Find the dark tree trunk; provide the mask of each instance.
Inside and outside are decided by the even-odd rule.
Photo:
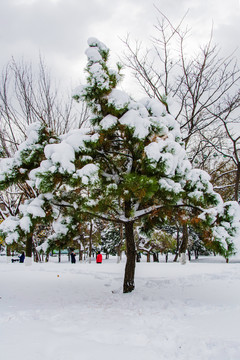
[[[128,293],[134,290],[135,287],[134,282],[135,266],[136,256],[135,245],[133,227],[134,222],[127,222],[125,225],[126,246],[126,250],[127,260],[125,268],[125,274],[123,288],[123,293]]]
[[[10,257],[11,257],[11,249],[9,245],[7,245],[7,256]]]
[[[10,263],[11,261],[11,250],[10,245],[7,245],[6,248],[7,262]]]
[[[82,243],[83,245],[84,238],[83,234],[80,234],[79,250],[79,261],[82,261],[83,259],[83,250],[81,249],[82,247]]]
[[[32,234],[29,234],[26,241],[26,257],[27,257],[31,258],[32,256],[33,242],[32,238]]]
[[[61,260],[61,249],[59,249],[58,254],[58,261],[60,264]]]
[[[177,229],[177,244],[176,253],[173,261],[176,262],[177,262],[177,261],[179,254],[180,239],[179,238],[179,229]]]
[[[79,261],[82,261],[83,259],[83,251],[81,250],[79,250]],[[80,248],[79,247],[79,249],[80,249]]]
[[[41,262],[41,256],[40,258],[39,254],[35,248],[34,250],[34,261],[37,262]]]
[[[234,200],[238,202],[239,198],[239,194],[240,178],[240,164],[238,164],[236,176],[235,187],[235,191]]]
[[[91,263],[92,251],[92,238],[93,228],[92,219],[90,222],[90,226],[89,241],[89,255],[88,253],[89,257],[89,263]]]
[[[155,262],[159,262],[159,254],[157,253],[153,253],[153,261]]]
[[[183,226],[183,230],[182,241],[179,252],[180,254],[185,253],[186,253],[188,242],[188,233],[187,224],[184,224]]]
[[[179,252],[180,260],[180,261],[182,265],[186,264],[187,260],[186,252],[188,244],[188,231],[187,224],[183,224],[183,230],[182,228],[183,233],[182,236],[182,240]]]

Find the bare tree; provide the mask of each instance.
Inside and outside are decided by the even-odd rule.
[[[239,109],[236,108],[235,111],[230,110],[219,113],[218,118],[219,122],[219,126],[214,129],[211,134],[203,135],[206,144],[210,145],[220,159],[225,159],[220,163],[218,163],[218,167],[215,167],[212,173],[216,185],[215,189],[221,192],[226,192],[226,190],[232,190],[229,192],[229,197],[239,202],[240,200],[240,124]]]
[[[32,64],[22,61],[18,63],[13,59],[5,68],[2,72],[0,88],[0,115],[1,119],[0,130],[0,143],[5,152],[8,157],[12,152],[17,150],[19,141],[23,141],[26,136],[26,127],[33,122],[39,121],[45,124],[57,134],[62,134],[72,128],[81,127],[86,120],[88,116],[86,109],[82,104],[76,105],[71,96],[65,95],[71,93],[66,91],[64,92],[60,90],[60,85],[57,85],[52,78],[50,73],[41,56],[36,70]]]
[[[195,149],[196,142],[195,134],[200,133],[204,129],[214,123],[219,121],[220,113],[231,112],[239,106],[239,93],[237,87],[239,88],[240,76],[240,71],[232,54],[228,57],[220,57],[220,49],[216,46],[212,45],[212,33],[207,44],[199,49],[197,54],[188,55],[186,43],[189,33],[188,28],[183,28],[184,17],[177,26],[174,26],[168,18],[157,9],[160,16],[155,27],[157,31],[157,36],[152,39],[152,49],[143,50],[142,44],[137,42],[133,46],[128,36],[124,41],[126,48],[124,60],[125,65],[130,68],[141,87],[148,96],[157,98],[165,105],[168,112],[172,113],[180,124],[185,144],[188,151],[193,149],[193,141]],[[170,98],[174,98],[174,107],[171,106]],[[229,106],[229,101],[231,104],[231,109]]]

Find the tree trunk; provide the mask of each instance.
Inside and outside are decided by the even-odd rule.
[[[32,238],[32,249],[34,257],[34,262],[41,262],[41,258],[39,253],[38,252],[36,248],[36,245],[34,241],[33,240]]]
[[[135,261],[136,256],[135,249],[135,245],[133,227],[134,222],[127,222],[125,225],[126,246],[126,251],[127,259],[125,269],[125,274],[123,288],[123,293],[128,293],[134,290],[135,286],[134,282],[135,266]]]
[[[183,228],[182,241],[179,252],[180,256],[180,260],[182,265],[186,264],[186,253],[188,242],[188,231],[187,224],[183,224]]]
[[[153,262],[159,262],[159,254],[157,253],[153,253]]]
[[[35,248],[34,251],[34,261],[37,262],[41,262],[41,258],[39,254]]]
[[[82,245],[84,238],[82,234],[80,234],[79,250],[79,261],[82,261],[83,257],[83,252],[82,247],[81,243]]]
[[[32,256],[32,251],[33,245],[32,234],[31,234],[27,237],[26,244],[26,257],[27,257],[31,258]]]
[[[182,240],[179,252],[180,254],[185,253],[186,253],[188,242],[188,233],[187,224],[185,224],[184,223],[183,228]]]
[[[141,256],[140,252],[137,252],[136,257],[136,262],[140,262]]]
[[[117,263],[120,263],[122,259],[122,252],[121,248],[122,250],[123,236],[123,224],[121,224],[119,225],[120,235],[120,243],[117,248]]]
[[[61,249],[59,249],[58,256],[58,261],[60,264],[61,260]]]
[[[78,260],[81,261],[82,261],[82,255],[83,253],[81,244],[80,242],[78,249],[79,251],[78,256]]]
[[[11,249],[9,245],[7,245],[6,250],[7,256],[11,257]]]
[[[236,176],[235,187],[235,191],[234,200],[238,202],[239,200],[239,194],[240,178],[240,164],[238,164]]]
[[[79,261],[82,261],[83,259],[83,252],[80,248],[79,253]]]
[[[179,254],[180,239],[179,238],[179,229],[177,229],[177,245],[176,252],[173,262],[177,262],[177,261]]]
[[[7,262],[10,263],[11,261],[11,249],[9,245],[7,245],[6,248]]]
[[[32,264],[32,259],[33,243],[32,234],[30,234],[27,236],[26,243],[26,254],[25,263],[27,266],[31,266]]]
[[[88,256],[89,254],[88,262],[91,263],[92,251],[92,239],[93,225],[91,220],[90,222],[90,226],[89,241],[89,252]]]

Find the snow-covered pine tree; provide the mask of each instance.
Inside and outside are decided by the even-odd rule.
[[[86,101],[93,112],[91,129],[76,130],[64,135],[60,144],[48,145],[45,151],[47,158],[48,169],[41,165],[37,172],[39,189],[44,192],[50,192],[66,188],[67,203],[78,212],[101,218],[105,220],[124,224],[127,255],[123,288],[124,293],[134,290],[135,253],[134,224],[142,219],[148,221],[149,217],[160,217],[165,220],[174,209],[183,209],[186,213],[186,219],[197,216],[211,206],[223,206],[220,196],[214,192],[206,173],[199,170],[193,170],[184,149],[181,144],[181,136],[178,124],[171,115],[167,114],[164,106],[158,101],[151,99],[145,99],[139,102],[133,100],[126,93],[115,88],[120,79],[120,65],[116,71],[109,68],[107,63],[109,52],[108,48],[101,42],[93,37],[88,40],[89,47],[86,52],[88,58],[88,62],[86,70],[88,74],[87,85],[80,87],[76,92],[75,99]],[[235,233],[238,224],[234,216],[228,219],[233,226],[230,232]],[[209,230],[213,234],[217,221],[213,221]],[[233,214],[237,213],[236,206]],[[229,210],[233,205],[229,203]]]
[[[33,238],[32,237],[35,226],[41,219],[43,223],[46,219],[48,196],[39,195],[34,183],[31,179],[30,173],[40,165],[41,161],[45,158],[44,151],[46,144],[55,142],[56,138],[53,134],[47,127],[40,123],[33,123],[28,128],[26,133],[27,137],[25,141],[20,145],[17,151],[12,158],[1,158],[0,163],[0,190],[5,191],[13,185],[20,188],[20,200],[19,213],[14,216],[10,214],[1,224],[0,231],[8,246],[14,242],[23,242],[26,250],[26,262],[31,262]],[[44,205],[45,211],[43,209]]]
[[[119,247],[121,247],[122,243],[121,234],[121,229],[119,225],[110,223],[105,226],[101,232],[101,251],[106,254],[107,258],[109,254],[112,255],[117,255]]]

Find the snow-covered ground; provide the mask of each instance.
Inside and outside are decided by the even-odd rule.
[[[235,260],[228,264],[218,257],[202,258],[183,266],[178,263],[151,263],[141,262],[136,265],[136,290],[128,294],[122,294],[122,285],[125,262],[117,264],[115,259],[104,260],[102,264],[88,263],[68,263],[66,257],[59,265],[56,258],[51,258],[49,263],[40,263],[29,266],[17,263],[6,263],[6,257],[0,256],[0,358],[4,360],[77,360],[109,359],[120,360],[173,360],[177,359],[188,360],[240,360],[240,261]]]

